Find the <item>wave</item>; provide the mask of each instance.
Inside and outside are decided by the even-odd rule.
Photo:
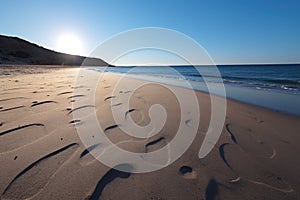
[[[281,85],[290,84],[299,85],[300,87],[300,78],[299,80],[287,79],[278,79],[270,78],[252,77],[239,77],[235,76],[221,75],[222,76],[214,75],[200,74],[180,73],[188,79],[194,80],[198,80],[190,77],[203,78],[213,78],[217,79],[221,78],[225,81],[230,81],[235,82],[239,81],[248,82],[262,82],[278,84],[283,84]],[[154,74],[149,74],[151,75],[164,76],[164,75],[160,74],[158,74],[152,73]],[[170,75],[165,75],[165,77],[167,78],[173,76],[169,74]],[[137,75],[140,74],[142,75],[144,73],[133,73]]]
[[[164,79],[171,79],[180,81],[185,80],[195,82],[206,82],[204,81],[220,83],[221,82],[235,86],[240,87],[254,88],[260,90],[272,90],[285,91],[291,93],[300,93],[300,80],[298,77],[290,78],[283,78],[283,75],[277,75],[282,77],[279,78],[272,77],[272,73],[268,78],[266,75],[259,77],[254,77],[259,75],[249,72],[246,78],[244,73],[243,76],[226,75],[231,72],[224,72],[220,71],[222,75],[216,74],[205,74],[205,72],[201,74],[196,70],[189,69],[185,68],[185,69],[178,68],[177,73],[171,73],[161,68],[155,68],[155,70],[150,70],[148,67],[147,70],[142,69],[139,71],[130,71],[131,67],[128,67],[126,70],[123,66],[122,68],[117,68],[107,69],[103,72],[126,74],[136,76],[154,77]],[[94,69],[95,71],[104,71],[98,68]]]
[[[245,80],[249,81],[264,82],[274,83],[281,84],[291,84],[300,85],[300,80],[284,79],[279,79],[265,78],[261,78],[255,77],[257,78],[251,77],[252,78],[247,77],[243,77],[227,76],[222,76],[225,80],[227,79],[231,80],[229,79],[238,80]]]

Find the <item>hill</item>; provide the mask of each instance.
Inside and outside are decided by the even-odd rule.
[[[41,65],[69,65],[80,66],[84,60],[86,66],[106,66],[109,64],[104,61],[100,59],[66,54],[53,51],[29,42],[20,38],[0,35],[0,64],[18,64]]]

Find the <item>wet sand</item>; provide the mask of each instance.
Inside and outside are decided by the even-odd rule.
[[[1,85],[0,96],[0,187],[1,199],[205,199],[209,200],[218,199],[300,199],[300,161],[299,157],[300,147],[300,118],[230,100],[227,101],[227,114],[221,135],[212,151],[205,158],[199,159],[198,153],[208,128],[211,114],[209,94],[196,92],[201,112],[201,118],[196,137],[192,144],[180,158],[168,166],[157,171],[145,173],[121,172],[106,166],[94,158],[90,152],[100,149],[97,144],[87,147],[83,144],[75,127],[87,125],[86,118],[74,118],[79,111],[88,114],[95,110],[97,118],[107,137],[114,143],[125,150],[145,153],[157,150],[168,144],[174,138],[181,119],[177,101],[173,93],[162,85],[128,78],[128,82],[136,84],[147,84],[135,91],[121,90],[116,94],[114,89],[120,77],[106,74],[102,78],[96,90],[95,105],[85,104],[87,91],[91,90],[88,85],[73,86],[79,70],[75,68],[32,68],[27,66],[22,68],[0,68]],[[112,109],[119,109],[125,121],[130,117],[133,121],[141,126],[146,126],[150,121],[148,110],[153,104],[161,104],[165,109],[168,117],[165,125],[159,133],[147,139],[135,138],[124,133],[121,128],[123,124],[117,124],[113,119]],[[193,117],[187,117],[184,122],[186,126],[194,124]],[[130,96],[129,109],[122,109]],[[188,89],[178,88],[184,94]]]

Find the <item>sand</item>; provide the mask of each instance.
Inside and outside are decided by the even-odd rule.
[[[101,126],[109,139],[123,149],[134,152],[152,152],[161,148],[171,142],[175,135],[181,119],[177,101],[174,95],[164,86],[139,80],[127,79],[127,83],[147,84],[135,91],[127,91],[124,84],[124,90],[118,91],[118,96],[112,93],[120,77],[106,74],[102,78],[96,90],[95,106],[83,104],[87,99],[86,92],[92,90],[88,85],[74,86],[79,68],[63,68],[18,66],[20,67],[0,67],[0,78],[0,191],[1,199],[205,199],[209,200],[218,199],[300,199],[300,158],[300,128],[299,117],[289,115],[230,100],[227,100],[227,114],[221,135],[213,149],[206,157],[199,159],[198,152],[208,128],[210,117],[210,99],[208,93],[196,92],[201,110],[201,119],[195,140],[183,155],[173,163],[159,170],[146,173],[134,173],[118,171],[103,164],[94,158],[89,151],[94,151],[98,148],[97,144],[89,147],[85,147],[75,127],[87,126],[86,118],[74,118],[74,113],[81,112],[87,116],[94,110]],[[154,103],[164,106],[168,117],[165,125],[159,133],[147,139],[139,139],[125,134],[121,128],[123,124],[115,124],[111,109],[121,109],[130,96],[130,109],[123,111],[122,117],[127,120],[129,116],[139,125],[146,126],[151,121],[147,111]],[[193,123],[194,118],[192,116],[185,121],[187,127]],[[188,89],[177,88],[183,95]],[[75,107],[79,101],[82,107]]]

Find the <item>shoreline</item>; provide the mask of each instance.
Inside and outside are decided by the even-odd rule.
[[[300,105],[293,105],[300,102],[300,98],[297,94],[292,94],[275,91],[263,90],[256,90],[252,88],[240,87],[224,84],[226,96],[226,98],[235,101],[246,104],[248,104],[262,108],[271,110],[277,112],[298,117],[300,116]],[[185,88],[190,89],[182,85],[182,81],[167,79],[167,80],[160,77],[126,74],[114,72],[104,72],[113,75],[122,76],[139,80],[147,81],[155,83],[159,83],[166,84],[172,86]],[[209,93],[207,89],[202,82],[189,81],[187,82],[192,83],[191,87],[196,91],[200,92]],[[217,92],[211,94],[213,94],[221,97],[225,97]],[[101,74],[102,72],[97,71]],[[90,69],[93,70],[93,68]]]
[[[47,73],[57,70],[64,69],[74,69],[78,70],[83,69],[94,70],[94,67],[87,66],[84,68],[81,66],[68,66],[46,65],[10,65],[4,64],[0,66],[0,77],[13,77],[24,74]],[[262,105],[245,100],[241,100],[237,98],[226,96],[227,100],[233,101],[235,102],[260,108],[286,115],[289,115],[295,117],[300,117],[300,113],[297,111],[291,112],[273,107],[270,107]],[[164,81],[160,78],[156,78],[156,81],[139,77],[138,75],[127,75],[127,78],[132,78],[137,80],[153,82],[154,83],[160,83],[165,84],[176,87],[180,87],[184,88],[189,89],[179,84],[165,82],[163,83],[158,80]],[[283,93],[273,91],[269,91],[258,91],[264,93],[271,93],[281,95],[286,95]],[[245,89],[246,90],[254,91],[254,89],[248,88],[230,86],[228,87],[232,87],[236,88],[241,91]],[[208,91],[201,89],[194,88],[195,91],[203,93],[209,94]],[[122,76],[125,74],[121,73],[109,72],[108,73],[114,76]],[[3,74],[7,70],[12,74]],[[216,94],[212,94],[220,97],[224,97],[223,96]],[[292,94],[286,94],[290,96]],[[297,96],[296,94],[291,96]],[[101,74],[102,72],[97,71]],[[151,77],[154,78],[156,77]]]

